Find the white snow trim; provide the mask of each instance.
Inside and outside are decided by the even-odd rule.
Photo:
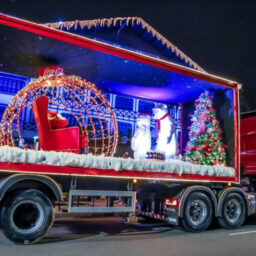
[[[38,164],[56,166],[67,166],[87,168],[108,169],[113,169],[117,171],[121,171],[124,170],[156,172],[169,173],[175,173],[180,175],[185,174],[191,174],[227,177],[235,177],[235,172],[234,168],[222,166],[221,165],[209,166],[197,165],[175,159],[171,159],[166,162],[162,161],[142,160],[126,159],[114,157],[94,156],[88,153],[88,155],[50,151],[43,151],[27,150],[6,146],[0,146],[0,162],[17,163]]]

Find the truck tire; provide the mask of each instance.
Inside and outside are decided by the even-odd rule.
[[[205,230],[208,228],[212,221],[213,215],[213,209],[212,204],[208,196],[205,194],[201,192],[192,192],[188,197],[185,202],[184,207],[183,218],[181,219],[181,223],[183,227],[186,231],[193,232],[200,232]]]
[[[221,210],[221,217],[218,218],[218,223],[219,221],[220,226],[225,228],[230,229],[241,226],[244,222],[246,217],[246,209],[245,202],[241,195],[237,193],[229,193],[224,199]]]
[[[7,238],[16,243],[21,244],[32,244],[38,242],[45,234],[49,230],[53,223],[54,218],[53,209],[52,203],[46,195],[39,191],[34,189],[31,189],[14,195],[10,198],[6,199],[3,204],[1,219],[2,227],[3,231]]]

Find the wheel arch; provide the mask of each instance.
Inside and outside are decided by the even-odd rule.
[[[224,200],[228,194],[233,193],[237,193],[241,195],[244,200],[246,207],[246,215],[250,216],[249,212],[250,206],[249,201],[248,201],[246,192],[241,189],[242,188],[235,187],[231,187],[223,190],[219,196],[218,204],[217,209],[217,217],[221,217],[222,215],[222,209],[221,211],[224,201]]]
[[[215,195],[211,189],[207,187],[201,186],[191,186],[187,188],[186,188],[184,192],[182,194],[179,201],[180,201],[180,204],[178,212],[178,217],[183,217],[184,209],[184,207],[186,200],[191,193],[196,192],[201,192],[209,196],[210,199],[213,205],[213,209],[216,217],[217,211],[217,205],[218,207],[217,199]]]
[[[47,176],[41,175],[18,174],[16,174],[9,176],[0,182],[0,202],[9,194],[14,192],[20,189],[30,189],[34,188],[37,189],[42,192],[46,193],[50,200],[54,202],[60,203],[63,201],[62,192],[60,186],[51,178]]]

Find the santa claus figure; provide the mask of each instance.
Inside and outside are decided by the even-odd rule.
[[[141,160],[146,158],[148,150],[149,152],[151,148],[151,142],[150,123],[150,114],[140,114],[137,118],[137,126],[133,137],[132,138],[131,143],[131,147],[134,152],[134,158],[137,159]]]
[[[50,125],[51,128],[54,129],[58,129],[65,128],[68,124],[68,123],[67,119],[61,116],[61,114],[58,114],[56,111],[52,110],[48,112],[48,118]]]
[[[50,110],[52,111],[48,111],[47,115],[48,119],[51,129],[56,130],[56,129],[60,129],[64,128],[68,126],[68,120],[62,116],[63,115],[57,113],[55,110]],[[81,151],[81,153],[86,153],[88,144],[87,145],[87,141],[84,135],[82,134],[80,134],[79,137],[79,143]]]
[[[166,159],[173,158],[177,155],[178,151],[178,146],[176,136],[175,125],[168,108],[167,105],[163,104],[157,104],[153,109],[153,118],[157,120],[157,145],[155,151],[159,152],[164,154],[165,158]]]

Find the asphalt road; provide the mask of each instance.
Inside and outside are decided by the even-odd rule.
[[[87,255],[92,256],[131,256],[135,255],[142,256],[177,256],[175,255],[204,256],[213,255],[252,256],[256,255],[256,225],[249,223],[238,229],[232,230],[228,230],[216,228],[200,233],[187,233],[180,229],[171,227],[162,223],[144,221],[134,225],[125,224],[122,218],[118,217],[99,217],[92,218],[57,220],[48,234],[39,244],[27,246],[14,244],[5,238],[0,230],[0,256],[48,256],[52,255],[65,256]]]

